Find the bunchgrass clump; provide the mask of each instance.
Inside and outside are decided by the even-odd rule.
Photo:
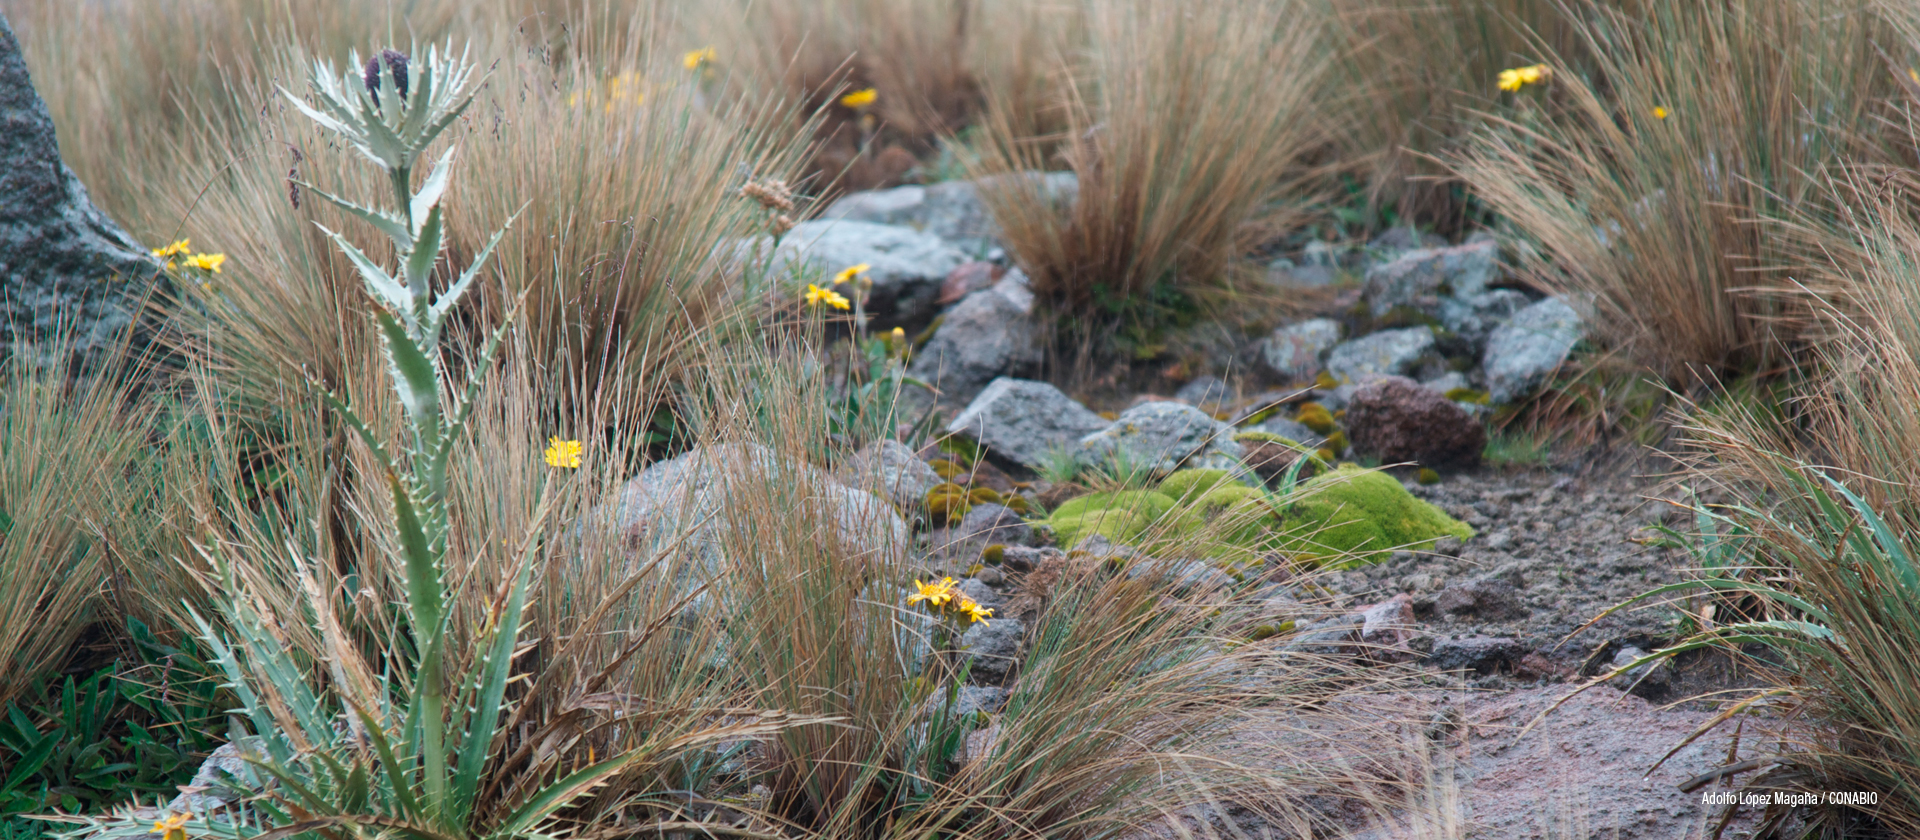
[[[1752,372],[1803,336],[1807,310],[1785,297],[1799,292],[1783,267],[1801,264],[1793,238],[1765,220],[1789,219],[1816,242],[1846,239],[1819,173],[1846,162],[1889,161],[1871,117],[1875,104],[1891,92],[1892,82],[1873,45],[1889,34],[1880,17],[1828,0],[1663,5],[1637,15],[1590,0],[1574,5],[1577,32],[1594,65],[1591,80],[1577,68],[1556,62],[1539,95],[1524,89],[1496,110],[1452,164],[1480,198],[1524,236],[1523,267],[1540,285],[1590,303],[1589,315],[1601,337],[1665,377],[1683,380],[1713,372]]]
[[[1114,327],[1138,350],[1152,345],[1154,331],[1193,314],[1233,285],[1230,276],[1246,224],[1285,208],[1283,185],[1317,135],[1313,96],[1327,60],[1316,19],[1301,3],[1222,2],[1199,4],[1153,2],[1087,5],[1086,44],[1070,45],[1057,54],[1061,73],[1071,81],[1065,95],[1066,130],[1049,138],[1025,135],[1011,106],[989,89],[989,112],[972,170],[981,175],[1002,175],[1071,166],[1078,177],[1077,200],[1057,202],[1039,178],[1004,177],[983,192],[1015,260],[1024,269],[1042,306],[1060,320],[1063,342],[1102,354],[1118,353]]]

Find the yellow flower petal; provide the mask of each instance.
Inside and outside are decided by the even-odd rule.
[[[835,308],[844,309],[850,308],[850,303],[847,298],[827,288],[820,287],[815,284],[809,284],[805,297],[806,302],[810,305],[817,305],[824,303]]]
[[[861,263],[849,267],[843,270],[834,276],[832,283],[836,286],[850,281],[859,275],[866,273],[870,268],[870,264],[866,263]]]
[[[704,63],[712,62],[716,56],[715,49],[709,46],[689,51],[683,55],[683,66],[689,70],[697,69]]]
[[[550,437],[550,445],[544,452],[546,462],[549,466],[559,468],[576,469],[581,466],[582,444],[579,440],[564,441],[556,437]]]
[[[1664,106],[1655,106],[1652,110],[1652,115],[1657,119],[1664,120],[1671,114]]]
[[[844,106],[851,108],[862,108],[873,104],[877,99],[877,90],[873,88],[866,88],[843,95],[839,101]]]

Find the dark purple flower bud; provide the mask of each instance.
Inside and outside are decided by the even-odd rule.
[[[392,49],[384,49],[377,56],[368,60],[364,72],[364,82],[376,105],[379,105],[378,94],[380,85],[381,65],[384,64],[392,77],[394,86],[404,101],[408,92],[408,55]]]

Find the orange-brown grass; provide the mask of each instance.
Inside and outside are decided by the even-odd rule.
[[[1484,202],[1505,217],[1524,240],[1522,266],[1536,283],[1585,305],[1600,335],[1661,375],[1685,379],[1690,371],[1751,372],[1800,338],[1801,311],[1772,293],[1792,290],[1785,266],[1799,263],[1780,233],[1762,221],[1787,217],[1832,232],[1834,222],[1818,172],[1845,160],[1876,160],[1872,108],[1891,83],[1873,45],[1886,28],[1872,15],[1851,13],[1854,5],[1813,0],[1762,3],[1658,4],[1645,15],[1628,15],[1593,1],[1574,6],[1594,73],[1592,80],[1555,58],[1552,82],[1517,93],[1451,162]]]
[[[1036,60],[1073,19],[1072,11],[1007,0],[953,3],[936,0],[825,0],[814,2],[732,0],[688,5],[682,37],[684,50],[711,47],[715,52],[704,72],[719,74],[824,113],[806,187],[817,195],[894,185],[906,177],[923,175],[943,140],[975,123],[981,109],[983,85],[1017,92],[1027,114],[1044,103],[1049,67]],[[850,106],[840,101],[846,94],[872,88],[877,98],[869,105]]]
[[[68,366],[57,362],[39,369],[24,355],[9,361],[0,397],[6,416],[0,427],[0,516],[4,517],[5,540],[0,540],[0,667],[9,677],[0,681],[0,707],[65,658],[73,641],[95,619],[119,624],[103,597],[124,571],[119,561],[144,548],[149,531],[144,509],[154,468],[145,437],[146,408],[129,404],[129,389],[114,376],[95,371],[86,379],[70,382]]]
[[[1123,324],[1149,332],[1176,310],[1191,309],[1211,291],[1230,287],[1229,273],[1247,224],[1285,207],[1283,187],[1300,154],[1338,118],[1313,110],[1314,94],[1326,64],[1318,21],[1300,4],[1238,2],[1178,3],[1156,2],[1087,5],[1087,44],[1057,55],[1063,75],[1071,79],[1064,104],[1065,133],[1047,137],[1023,136],[1017,110],[996,106],[974,169],[988,175],[1069,167],[1078,175],[1078,200],[1068,209],[1050,198],[1036,179],[1006,178],[985,192],[1012,254],[1028,275],[1041,302],[1052,314],[1077,321],[1081,340]]]
[[[1483,110],[1501,99],[1494,83],[1500,70],[1552,60],[1574,67],[1585,67],[1582,44],[1557,0],[1443,0],[1434,3],[1399,0],[1327,0],[1322,4],[1336,48],[1323,108],[1352,116],[1350,129],[1335,136],[1325,152],[1334,171],[1355,178],[1369,210],[1392,210],[1401,222],[1432,226],[1451,234],[1467,222],[1461,200],[1466,194],[1446,169],[1429,157],[1456,148],[1478,122],[1472,111]]]

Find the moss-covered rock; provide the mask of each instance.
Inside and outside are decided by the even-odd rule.
[[[1392,475],[1362,469],[1350,464],[1302,484],[1303,498],[1291,505],[1282,515],[1287,550],[1312,557],[1330,559],[1351,555],[1351,562],[1378,561],[1394,550],[1419,550],[1429,548],[1443,537],[1472,538],[1473,528],[1451,517],[1432,504],[1413,496]]]
[[[1325,435],[1331,433],[1335,428],[1335,421],[1333,416],[1324,406],[1317,402],[1308,402],[1301,405],[1294,419],[1317,434]]]
[[[967,499],[970,504],[1003,504],[1004,498],[999,492],[987,487],[976,487],[967,492]]]
[[[1228,471],[1217,469],[1186,469],[1174,472],[1159,483],[1159,492],[1177,500],[1195,498],[1221,485],[1234,483]]]

